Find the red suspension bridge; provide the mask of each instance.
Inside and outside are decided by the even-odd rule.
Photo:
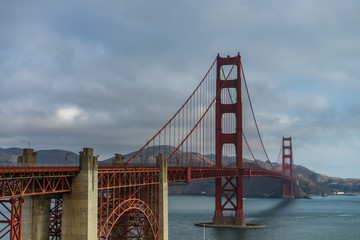
[[[93,156],[92,149],[85,148],[80,154],[80,166],[76,167],[65,166],[49,167],[36,166],[37,156],[32,149],[24,149],[24,154],[18,160],[18,166],[10,166],[0,167],[0,239],[167,239],[167,182],[189,182],[193,180],[211,178],[215,179],[216,199],[213,224],[222,226],[233,225],[245,227],[246,223],[243,208],[243,177],[266,176],[283,179],[283,197],[293,197],[293,162],[291,138],[282,138],[281,153],[277,163],[271,163],[263,143],[253,109],[239,53],[236,57],[217,57],[203,79],[190,96],[174,115],[146,144],[130,157],[125,159],[117,153],[111,166],[98,166],[97,157]],[[252,121],[262,149],[266,158],[266,164],[257,160],[246,136],[243,119]],[[250,114],[244,116],[243,94],[247,96]],[[252,165],[244,162],[244,151],[255,161]]]

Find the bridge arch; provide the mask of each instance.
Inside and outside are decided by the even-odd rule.
[[[159,226],[156,217],[154,213],[151,209],[148,204],[141,200],[136,198],[132,198],[124,201],[119,204],[106,219],[99,232],[98,239],[111,239],[113,230],[118,226],[122,218],[129,217],[129,218],[125,225],[122,225],[128,230],[132,231],[133,237],[137,238],[144,237],[144,234],[151,234],[146,237],[150,237],[153,239],[158,239],[159,231]],[[104,230],[107,229],[107,231]]]

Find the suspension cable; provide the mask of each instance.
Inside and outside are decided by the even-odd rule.
[[[246,90],[249,101],[250,106],[253,117],[256,127],[259,138],[264,152],[266,156],[267,160],[270,164],[273,170],[274,170],[274,168],[272,164],[269,159],[268,155],[264,146],[264,145],[259,129],[256,118],[254,112],[251,99],[250,97],[248,88],[244,72],[242,65],[242,64],[240,65],[242,74],[243,75],[244,83]]]
[[[242,134],[248,149],[250,153],[253,158],[253,159],[260,168],[262,169],[262,168],[255,157],[250,147],[250,145],[249,145],[246,137],[244,131],[242,131]],[[227,88],[228,93],[232,104],[234,104],[234,102],[231,95],[229,88]],[[225,79],[225,75],[224,70],[225,69],[221,68],[222,70],[223,76]]]
[[[243,131],[242,133],[243,137],[248,148],[250,153],[251,153],[252,156],[257,165],[262,169],[262,168],[255,157],[249,145],[245,135]]]
[[[216,93],[215,97],[214,98],[211,102],[209,106],[206,109],[201,117],[198,121],[190,131],[187,135],[181,142],[177,148],[173,152],[173,153],[168,156],[167,160],[171,158],[176,151],[180,148],[193,132],[196,127],[198,126],[205,116],[209,110],[215,102],[217,97],[221,94],[221,90],[222,90],[232,71],[237,60],[235,60],[235,61],[232,68],[231,68],[229,73],[227,77],[225,79],[223,83],[220,87],[220,88]]]
[[[282,149],[282,143],[280,146],[279,155],[278,153],[277,163],[279,161]]]
[[[216,59],[215,59],[210,68],[202,80],[197,87],[190,96],[181,107],[166,124],[150,139],[145,145],[132,156],[125,162],[127,163],[133,159],[139,153],[151,143],[172,121],[180,112],[180,111],[184,109],[184,108],[190,100],[192,98],[203,83],[209,74],[211,70],[215,64],[216,63]]]

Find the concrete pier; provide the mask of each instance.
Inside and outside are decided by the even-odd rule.
[[[160,178],[159,199],[159,223],[160,233],[159,240],[168,240],[168,187],[167,166],[167,162],[163,154],[161,154],[155,159],[157,159],[157,163],[160,169]]]
[[[45,240],[49,239],[49,223],[50,209],[51,197],[44,195],[28,197],[24,198],[23,209],[22,218],[23,218],[21,231],[22,233],[22,240]]]
[[[18,156],[17,161],[17,165],[20,166],[36,166],[37,162],[37,154],[38,153],[34,152],[34,149],[26,148],[28,149],[23,149],[23,156]]]
[[[115,154],[115,157],[112,161],[112,165],[115,166],[124,166],[125,162],[124,164],[124,157],[120,154]]]
[[[73,178],[72,185],[72,192],[69,194],[63,194],[62,230],[62,240],[68,240],[80,239],[85,240],[97,240],[97,226],[98,192],[98,164],[97,157],[93,157],[93,149],[84,147],[83,152],[80,152],[80,172],[77,176]]]
[[[49,220],[51,197],[43,195],[38,196],[24,197],[22,217],[23,219],[21,228],[22,240],[42,240],[49,239]],[[20,166],[37,166],[37,153],[32,149],[28,148],[23,150],[23,156],[18,156],[17,165]]]

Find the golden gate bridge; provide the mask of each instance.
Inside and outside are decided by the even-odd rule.
[[[97,157],[93,156],[93,150],[85,147],[80,154],[80,166],[58,166],[54,167],[36,166],[37,156],[32,149],[24,149],[23,155],[18,158],[18,166],[0,166],[0,239],[167,239],[167,182],[189,182],[193,180],[215,178],[215,207],[213,221],[213,226],[228,226],[247,227],[243,206],[243,177],[265,176],[283,179],[283,197],[293,198],[293,167],[292,138],[283,137],[277,165],[272,164],[265,149],[254,113],[239,53],[234,57],[222,57],[218,55],[203,79],[182,106],[160,130],[142,147],[130,157],[125,158],[119,154],[115,155],[111,165],[98,165]],[[267,161],[264,165],[256,159],[244,131],[243,119],[252,119],[247,116],[243,117],[243,95],[247,96],[256,131]],[[244,164],[244,149],[249,153],[255,164]]]

